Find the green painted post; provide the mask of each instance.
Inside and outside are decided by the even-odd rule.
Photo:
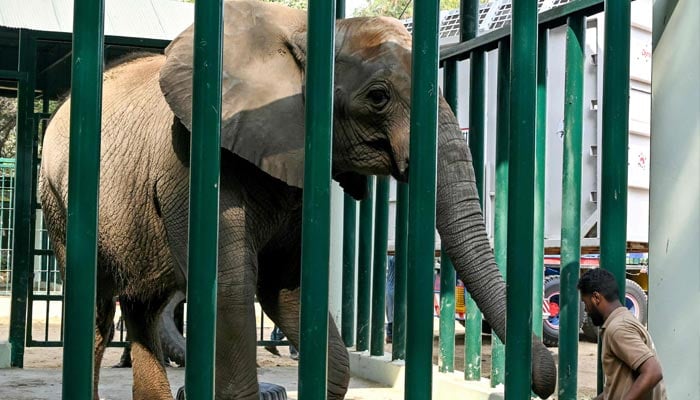
[[[223,0],[200,0],[195,5],[195,11],[193,91],[190,184],[189,265],[198,265],[196,269],[190,268],[188,275],[188,327],[197,327],[187,331],[187,363],[185,383],[187,392],[203,399],[214,399],[216,312],[218,253],[220,157],[221,101],[222,51],[222,28]]]
[[[357,313],[356,336],[356,351],[362,351],[369,350],[370,338],[370,316],[371,294],[371,271],[372,259],[373,215],[374,177],[369,177],[368,182],[367,197],[360,202],[360,218],[358,260],[357,287]]]
[[[15,208],[13,225],[14,229],[12,279],[12,287],[9,340],[11,344],[11,366],[23,368],[27,318],[29,305],[30,278],[33,271],[33,258],[31,254],[34,233],[31,227],[33,193],[32,188],[33,164],[34,102],[36,42],[28,30],[20,30],[19,71],[28,73],[26,78],[18,80],[17,123],[17,148],[15,178]]]
[[[561,268],[560,307],[558,396],[563,400],[569,399],[575,400],[577,395],[577,370],[579,319],[579,295],[576,287],[580,271],[581,201],[581,184],[583,121],[583,96],[585,44],[585,16],[569,16],[567,23],[566,46],[565,103],[563,158],[561,237]]]
[[[470,59],[469,127],[469,145],[472,156],[472,162],[474,169],[476,184],[482,210],[484,206],[484,194],[485,126],[485,77],[486,73],[485,62],[485,53],[480,50],[471,52]],[[466,317],[465,356],[464,372],[466,380],[479,380],[481,376],[481,356],[482,344],[481,337],[482,315],[472,297],[467,293],[465,297],[467,315]],[[467,21],[463,32],[464,39],[469,40],[478,37],[478,20],[479,0],[471,0],[462,11]]]
[[[455,323],[454,319],[455,311],[455,298],[456,272],[453,265],[443,248],[441,254],[440,283],[440,310],[439,343],[440,354],[438,366],[440,372],[454,372],[455,333]],[[451,107],[453,113],[457,114],[458,100],[458,83],[457,62],[453,60],[446,62],[444,69],[444,89],[445,99]]]
[[[405,398],[422,400],[431,398],[432,374],[432,346],[433,292],[432,285],[427,284],[433,280],[436,191],[438,81],[437,77],[439,10],[438,1],[414,0],[414,21],[412,61],[411,126],[409,193],[408,276],[407,291],[412,295],[407,298],[407,348],[405,378]]]
[[[535,158],[537,43],[537,0],[523,0],[512,3],[511,92],[510,103],[518,106],[511,108],[509,163],[509,178],[507,266],[507,275],[512,278],[508,281],[506,318],[507,324],[506,369],[505,395],[510,398],[524,399],[530,397],[531,363],[531,351],[533,267]]]
[[[357,243],[356,239],[357,217],[357,202],[349,194],[344,194],[343,242],[343,261],[342,284],[341,334],[346,347],[352,347],[354,343],[355,296],[356,251]],[[345,18],[345,0],[336,0],[336,19],[341,19]]]
[[[408,203],[409,199],[408,192],[408,184],[397,182],[397,189],[396,217],[395,232],[395,267],[394,312],[393,331],[392,356],[392,360],[405,359],[406,355],[406,321],[407,275],[408,233]]]
[[[631,5],[629,1],[605,0],[605,20],[602,121],[602,168],[600,214],[600,266],[613,273],[617,281],[621,300],[624,304],[625,287],[627,210],[629,115],[629,72]],[[598,393],[602,392],[602,369],[599,363],[598,374]]]
[[[66,260],[64,305],[65,327],[63,354],[63,399],[89,400],[93,398],[97,242],[98,191],[99,187],[103,57],[104,0],[76,0],[74,4],[70,128]]]
[[[377,179],[376,190],[374,252],[373,263],[372,293],[371,334],[371,344],[370,355],[375,356],[380,356],[384,355],[385,292],[386,286],[388,233],[389,201],[389,176],[379,176]]]
[[[498,45],[497,96],[496,159],[496,184],[494,230],[494,251],[495,259],[504,278],[506,279],[507,253],[508,195],[509,136],[510,112],[509,94],[510,82],[510,40],[507,38],[500,41]],[[502,340],[492,331],[492,358],[490,386],[494,387],[505,382],[505,347]]]
[[[342,317],[341,326],[343,341],[347,347],[352,347],[354,343],[355,296],[356,250],[357,243],[356,238],[357,202],[350,196],[345,193],[344,198],[343,241],[343,261],[342,284]]]
[[[305,175],[303,197],[302,258],[302,272],[300,330],[304,333],[300,336],[299,399],[321,399],[326,397],[327,391],[328,306],[329,300],[330,216],[331,156],[333,124],[333,89],[335,22],[335,2],[320,0],[309,0],[308,25],[309,42],[307,55],[306,108]]]
[[[538,34],[537,94],[537,103],[536,140],[535,149],[536,153],[535,170],[534,228],[533,291],[533,324],[533,333],[541,339],[543,326],[543,311],[544,259],[544,233],[545,183],[547,111],[547,57],[548,33],[547,29],[541,29]]]

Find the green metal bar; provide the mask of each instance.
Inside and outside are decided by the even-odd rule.
[[[336,0],[336,19],[341,19],[345,18],[346,2],[345,0]]]
[[[613,273],[617,281],[621,300],[624,305],[625,287],[627,208],[629,119],[629,72],[631,5],[629,1],[615,1],[605,0],[603,83],[602,126],[602,167],[600,213],[600,266]],[[602,392],[602,368],[598,367],[598,393]]]
[[[370,327],[371,283],[373,220],[374,177],[368,177],[367,197],[360,202],[360,218],[358,260],[357,287],[357,313],[356,336],[356,351],[369,351]]]
[[[476,50],[489,51],[497,47],[500,40],[510,36],[511,32],[511,28],[507,26],[479,36],[471,40],[467,41],[462,40],[461,43],[443,46],[440,52],[440,62],[443,63],[450,58],[459,61],[469,58],[472,52]],[[538,22],[540,29],[548,29],[563,25],[570,14],[581,14],[586,16],[590,16],[603,11],[603,4],[605,0],[578,0],[562,5],[558,6],[542,12],[539,16]]]
[[[408,211],[409,191],[407,183],[397,182],[397,189],[396,215],[395,232],[395,277],[394,300],[394,310],[392,353],[392,360],[405,359],[406,355],[406,314],[407,292],[407,266],[408,244]]]
[[[440,356],[438,363],[440,372],[454,372],[455,333],[455,324],[454,320],[455,310],[455,298],[456,272],[453,265],[445,252],[441,248],[440,291],[440,306],[439,351]],[[444,74],[444,92],[446,100],[450,106],[455,115],[457,114],[458,100],[458,84],[457,61],[445,63]]]
[[[100,143],[101,125],[104,12],[104,0],[77,0],[74,4],[73,48],[71,93],[68,197],[65,290],[65,330],[63,356],[63,399],[89,400],[93,397],[96,278],[97,250],[97,226],[100,159]]]
[[[327,379],[328,316],[329,294],[330,226],[331,153],[333,125],[333,88],[336,2],[321,0],[308,0],[308,45],[306,83],[306,111],[305,172],[303,198],[301,313],[300,336],[299,399],[321,399],[326,397]]]
[[[341,325],[342,337],[346,347],[352,347],[354,343],[355,296],[356,250],[357,242],[356,238],[357,216],[357,202],[350,196],[345,193],[344,199],[343,240],[343,261],[342,284],[342,312]]]
[[[188,305],[187,309],[188,327],[197,327],[187,331],[187,365],[185,377],[186,392],[203,399],[214,399],[218,250],[220,159],[222,45],[223,0],[200,0],[195,4],[194,57],[192,112],[191,159],[190,176],[190,212],[188,265],[198,267],[188,269]]]
[[[441,250],[440,287],[440,313],[439,336],[439,372],[454,372],[455,337],[455,300],[456,272],[453,264],[445,252]]]
[[[565,100],[562,191],[560,294],[559,359],[558,393],[561,400],[575,400],[577,396],[577,370],[579,319],[579,295],[576,287],[580,271],[581,207],[581,185],[583,122],[584,68],[585,48],[585,16],[571,16],[568,21],[566,38]]]
[[[438,93],[437,82],[439,7],[437,1],[414,0],[414,24],[412,48],[411,127],[409,190],[408,278],[407,291],[412,295],[407,298],[407,351],[405,377],[405,398],[422,400],[431,398],[433,293],[431,285],[426,285],[433,279],[436,193],[436,158]]]
[[[371,335],[371,344],[370,355],[377,356],[384,355],[384,342],[385,302],[387,263],[388,229],[389,203],[389,177],[385,176],[377,176],[376,192],[374,250],[373,265],[372,292]]]
[[[494,230],[494,253],[496,262],[502,275],[506,280],[507,252],[508,205],[508,177],[509,155],[510,113],[509,93],[510,85],[510,40],[507,38],[500,41],[498,49],[497,90],[497,96],[496,159],[496,184]],[[490,386],[494,387],[505,382],[505,347],[502,340],[492,331],[492,357]]]
[[[36,44],[29,31],[22,30],[20,34],[19,65],[19,70],[26,74],[27,79],[18,81],[17,122],[17,149],[15,173],[14,200],[15,209],[13,225],[14,229],[12,279],[12,288],[10,320],[11,365],[15,367],[23,367],[27,319],[30,307],[29,296],[31,290],[30,281],[33,268],[33,259],[30,254],[33,243],[33,233],[31,229],[32,201],[34,194],[32,190],[32,174],[34,118],[34,99]]]
[[[19,81],[27,80],[28,76],[27,72],[23,71],[1,70],[0,71],[0,79],[14,80]],[[20,36],[21,38],[21,33]],[[21,47],[21,42],[20,45]]]
[[[507,266],[507,275],[511,277],[507,286],[507,308],[506,312],[507,330],[505,395],[510,398],[524,399],[530,397],[531,363],[532,299],[533,278],[532,274],[534,222],[535,148],[536,109],[537,35],[537,0],[520,0],[512,4],[511,83],[511,92],[510,103],[518,106],[511,108],[509,163],[509,178]]]
[[[469,130],[468,136],[477,189],[482,210],[484,206],[484,198],[485,128],[485,77],[486,73],[485,54],[482,50],[475,50],[470,57]],[[469,293],[465,293],[466,313],[465,360],[464,371],[466,380],[479,380],[481,376],[481,352],[482,348],[481,335],[482,316],[476,303]],[[462,13],[467,21],[464,39],[469,40],[478,36],[478,20],[479,0],[472,0],[466,3]]]
[[[541,339],[543,326],[543,313],[542,309],[543,301],[544,269],[544,234],[545,176],[547,113],[547,60],[548,30],[540,29],[538,35],[537,88],[537,112],[535,148],[536,153],[535,164],[534,232],[533,287],[533,324],[533,333]]]

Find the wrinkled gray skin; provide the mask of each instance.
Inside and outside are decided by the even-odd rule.
[[[258,399],[254,305],[256,292],[265,311],[295,344],[299,346],[299,294],[301,205],[303,181],[303,88],[306,41],[306,13],[271,4],[244,1],[225,3],[225,39],[223,92],[216,379],[216,399]],[[133,342],[134,399],[172,399],[166,375],[161,363],[157,317],[173,292],[186,286],[192,43],[191,28],[174,41],[163,56],[148,56],[125,62],[106,72],[103,93],[103,122],[99,220],[96,370],[112,332],[113,296],[120,294],[122,311]],[[387,175],[406,181],[409,159],[410,35],[398,21],[384,18],[359,18],[337,22],[333,154],[334,177],[355,198],[364,196],[367,174]],[[477,195],[469,151],[454,116],[444,100],[440,98],[437,184],[437,224],[445,249],[489,323],[502,339],[505,332],[505,285],[495,263],[487,237]],[[57,111],[45,136],[40,188],[42,202],[59,264],[64,266],[70,100]],[[344,398],[349,378],[348,354],[332,321],[329,330],[328,398]],[[556,370],[551,354],[535,340],[533,354],[533,389],[545,397],[554,391]]]

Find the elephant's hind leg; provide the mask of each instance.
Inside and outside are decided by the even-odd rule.
[[[113,321],[115,310],[115,305],[114,300],[110,297],[102,297],[98,296],[96,300],[96,315],[95,338],[95,358],[94,369],[93,396],[95,400],[99,400],[98,391],[99,376],[102,359],[105,351],[106,345],[112,340],[114,333]]]
[[[131,341],[131,348],[133,379],[133,400],[169,400],[173,398],[165,369],[162,362],[162,352],[157,329],[160,312],[168,298],[153,299],[149,302],[143,302],[122,296],[120,299],[120,303]]]

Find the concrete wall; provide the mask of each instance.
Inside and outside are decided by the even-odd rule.
[[[669,399],[697,399],[700,392],[700,280],[700,51],[697,26],[700,21],[700,3],[696,0],[654,0],[653,55],[651,162],[650,170],[650,250],[649,329],[654,339],[663,368]]]

